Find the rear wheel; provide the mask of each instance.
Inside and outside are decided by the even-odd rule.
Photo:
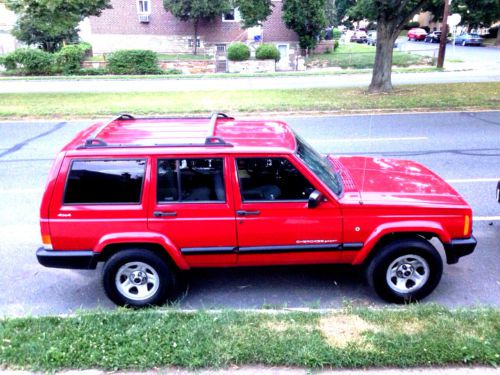
[[[374,257],[367,268],[367,275],[368,281],[380,297],[390,302],[403,303],[419,301],[429,295],[435,288],[441,279],[443,267],[442,260],[436,249],[427,241],[422,238],[396,240],[384,246]]]
[[[141,307],[163,304],[167,299],[173,295],[175,283],[175,274],[171,268],[164,259],[155,253],[145,249],[127,249],[114,254],[105,264],[103,270],[103,285],[106,293],[111,300],[120,306]]]

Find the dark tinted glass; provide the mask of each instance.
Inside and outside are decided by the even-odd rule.
[[[244,201],[252,201],[295,200],[307,200],[310,194],[314,189],[307,179],[286,159],[282,158],[241,158],[237,160],[238,174],[241,195]]]
[[[64,203],[69,204],[84,203],[88,204],[117,203],[140,203],[146,162],[145,160],[75,160],[72,164],[67,183],[64,199]]]
[[[158,162],[157,202],[168,202],[221,201],[225,201],[225,191],[223,173],[223,159],[219,158],[215,159],[163,159]]]

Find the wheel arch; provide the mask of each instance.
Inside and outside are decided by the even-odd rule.
[[[169,239],[162,235],[148,234],[127,233],[125,234],[113,234],[105,236],[98,243],[94,251],[95,252],[100,254],[99,261],[106,261],[113,255],[122,250],[138,248],[149,250],[159,255],[173,266],[180,270],[188,270],[190,267],[178,249]]]
[[[428,223],[428,225],[421,225],[421,223],[413,223],[409,222],[404,225],[399,224],[398,226],[387,225],[377,228],[367,240],[362,249],[356,256],[352,262],[353,265],[360,265],[368,263],[379,250],[388,243],[397,239],[422,239],[429,240],[435,237],[439,239],[442,244],[449,243],[451,239],[446,231],[437,223]]]

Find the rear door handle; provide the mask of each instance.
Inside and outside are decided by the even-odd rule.
[[[177,214],[177,212],[171,211],[154,211],[153,214],[156,217],[169,217],[176,216]]]
[[[236,213],[238,216],[242,216],[259,215],[260,213],[260,211],[259,210],[251,211],[241,210],[237,210]]]

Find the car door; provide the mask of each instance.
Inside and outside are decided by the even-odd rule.
[[[232,174],[224,156],[194,156],[160,156],[153,159],[152,189],[151,202],[148,213],[148,226],[150,230],[164,234],[175,244],[192,267],[235,265],[236,261],[236,227],[232,193],[227,176]]]
[[[341,260],[342,238],[342,225],[339,205],[334,199],[328,198],[314,208],[308,208],[308,197],[313,191],[318,190],[324,193],[324,189],[316,178],[297,160],[290,155],[276,156],[255,155],[249,156],[235,157],[233,163],[235,167],[234,179],[238,240],[238,265],[258,265],[324,263],[333,263]]]

